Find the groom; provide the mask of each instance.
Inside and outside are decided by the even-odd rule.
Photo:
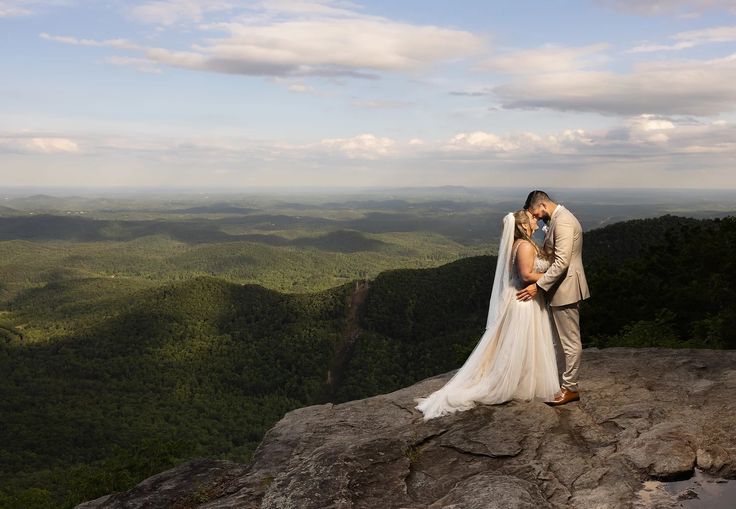
[[[524,301],[533,299],[539,289],[544,290],[551,312],[553,324],[565,355],[565,370],[562,376],[561,392],[548,404],[559,405],[580,399],[578,389],[578,375],[582,350],[579,320],[579,302],[590,296],[582,262],[582,227],[573,214],[561,205],[554,203],[545,192],[537,190],[529,193],[524,207],[535,219],[544,221],[548,226],[543,245],[543,251],[554,254],[554,258],[550,267],[538,281],[517,293],[517,299]]]

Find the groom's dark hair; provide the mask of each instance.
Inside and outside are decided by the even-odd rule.
[[[524,205],[524,209],[527,210],[538,205],[542,201],[552,201],[547,193],[543,191],[539,190],[535,190],[530,192],[528,196]]]

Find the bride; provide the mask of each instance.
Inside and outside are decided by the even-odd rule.
[[[520,210],[503,217],[503,228],[485,332],[464,364],[444,386],[427,397],[414,399],[419,404],[415,407],[423,412],[425,420],[472,408],[477,404],[498,404],[512,399],[529,400],[537,398],[550,402],[560,390],[551,323],[542,292],[530,301],[518,301],[515,296],[517,291],[537,281],[550,266],[550,261],[531,238],[538,224],[526,210]]]

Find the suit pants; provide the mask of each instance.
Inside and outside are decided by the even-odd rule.
[[[550,306],[550,310],[554,326],[553,328],[564,353],[565,363],[565,369],[562,375],[561,387],[574,391],[578,391],[578,379],[580,364],[582,353],[582,347],[579,320],[579,303],[562,306]]]

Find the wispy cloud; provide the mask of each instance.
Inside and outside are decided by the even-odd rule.
[[[637,184],[656,185],[663,178],[667,184],[696,186],[721,185],[732,179],[732,161],[736,154],[736,124],[723,121],[701,122],[686,118],[638,114],[607,129],[590,130],[572,128],[547,132],[533,131],[512,132],[475,131],[459,132],[445,139],[430,140],[415,138],[402,140],[371,133],[323,139],[305,143],[235,137],[197,136],[184,138],[135,135],[70,134],[42,132],[0,133],[0,155],[13,158],[13,168],[29,168],[28,172],[12,173],[3,168],[0,173],[7,183],[33,183],[33,175],[44,175],[47,181],[63,185],[166,185],[174,180],[181,186],[279,185],[287,181],[292,185],[420,185],[480,183],[487,186],[500,178],[504,185],[529,184],[530,178],[553,179],[561,185],[631,184],[633,178]],[[92,165],[81,165],[75,154],[82,154]],[[452,167],[452,178],[448,179],[447,166]],[[29,161],[37,162],[34,170]]]
[[[635,115],[644,113],[706,116],[736,110],[736,87],[731,86],[736,80],[736,53],[726,57],[702,61],[698,60],[670,60],[639,63],[628,73],[616,73],[609,71],[583,71],[529,74],[494,88],[494,92],[505,108],[535,109],[544,108],[563,111],[581,111],[620,115]]]
[[[736,26],[723,26],[711,28],[691,31],[680,32],[671,37],[675,42],[668,44],[661,44],[647,43],[641,44],[628,51],[631,53],[637,53],[661,51],[674,51],[687,49],[706,44],[732,42],[736,42]]]
[[[93,47],[108,47],[127,50],[140,50],[144,48],[125,39],[110,39],[104,40],[86,39],[67,36],[52,35],[43,31],[38,37],[47,40],[71,45]]]
[[[351,104],[356,108],[381,110],[388,109],[403,109],[411,107],[415,104],[409,101],[397,100],[354,100]]]
[[[362,134],[357,136],[349,138],[339,138],[323,139],[320,143],[322,147],[341,152],[351,159],[373,159],[390,153],[397,142],[389,137],[378,137],[372,134]]]
[[[128,13],[134,19],[143,23],[169,26],[179,23],[202,22],[207,14],[231,11],[243,2],[215,0],[159,0],[147,2],[131,7]]]
[[[288,86],[288,90],[292,92],[299,93],[314,93],[314,88],[310,86],[303,83],[293,83]]]
[[[80,152],[80,147],[78,142],[71,138],[52,135],[45,133],[37,133],[21,132],[19,133],[8,133],[4,134],[0,133],[0,151],[9,152],[34,154],[75,154]]]
[[[35,14],[42,11],[48,7],[64,6],[70,4],[70,0],[0,0],[0,18],[27,16]]]
[[[254,1],[232,0],[155,0],[144,2],[129,9],[128,13],[134,20],[144,23],[166,26],[203,21],[210,15],[237,13],[244,22],[264,21],[282,16],[322,16],[331,17],[354,16],[359,6],[352,2],[337,0],[274,0]]]
[[[736,125],[724,121],[702,122],[646,114],[627,118],[625,123],[612,128],[593,131],[578,129],[566,129],[560,132],[546,133],[526,132],[515,134],[504,134],[480,131],[457,134],[440,148],[445,152],[460,157],[466,157],[514,160],[542,157],[552,165],[555,156],[594,156],[601,159],[660,157],[693,154],[736,154]]]
[[[606,43],[600,43],[581,47],[565,47],[553,45],[547,45],[537,48],[508,51],[499,54],[478,64],[477,68],[481,70],[489,70],[501,72],[507,74],[532,74],[556,72],[568,72],[602,65],[608,61],[607,57],[601,52],[611,46]]]
[[[164,136],[77,134],[38,132],[0,132],[0,149],[13,152],[47,154],[65,153],[108,154],[114,152],[144,155],[147,159],[155,154],[165,155],[170,160],[218,158],[222,160],[243,161],[248,159],[292,161],[339,157],[370,160],[398,157],[406,160],[432,158],[440,154],[445,160],[462,159],[470,156],[509,159],[571,155],[595,155],[599,157],[645,155],[667,155],[689,153],[730,153],[736,155],[736,124],[724,121],[700,122],[690,118],[646,114],[629,117],[609,129],[588,130],[574,127],[552,132],[526,131],[519,132],[479,131],[458,132],[446,139],[430,140],[415,138],[403,140],[371,133],[350,136],[325,138],[310,142],[294,143],[282,140],[261,140],[238,137],[199,136],[182,138]]]
[[[688,17],[697,16],[708,10],[721,10],[728,11],[732,13],[736,12],[736,6],[732,0],[596,0],[596,3],[626,12],[644,15],[677,15],[683,17]]]
[[[490,87],[484,87],[479,89],[461,90],[450,91],[449,94],[453,96],[478,97],[493,96],[493,89]]]
[[[145,59],[157,65],[223,73],[262,76],[345,76],[369,78],[382,71],[416,71],[436,64],[474,55],[485,47],[485,39],[466,31],[429,25],[418,25],[364,14],[347,3],[330,1],[295,1],[261,2],[242,10],[242,2],[205,2],[197,0],[166,0],[139,5],[130,12],[138,19],[168,25],[182,21],[203,21],[207,13],[227,11],[228,21],[201,23],[196,27],[205,36],[185,50],[162,47],[148,47],[120,39],[96,40],[60,35],[41,34],[45,39],[75,45],[115,47],[140,53],[134,57]]]
[[[576,153],[579,147],[586,145],[592,145],[594,142],[590,135],[581,129],[567,129],[560,133],[548,134],[540,134],[532,132],[524,132],[519,134],[501,135],[495,133],[480,131],[456,134],[441,149],[453,153],[478,153],[492,154],[496,156],[506,156],[515,157],[521,154],[537,153],[541,152],[551,154],[567,154]]]
[[[355,11],[361,9],[360,4],[347,0],[264,0],[254,3],[257,7],[264,11],[280,14],[299,14],[318,15],[334,17],[345,16],[349,17],[354,15]]]
[[[114,56],[105,57],[104,62],[114,65],[133,68],[139,72],[153,74],[161,74],[162,70],[153,61],[143,58],[130,57],[114,55]]]

